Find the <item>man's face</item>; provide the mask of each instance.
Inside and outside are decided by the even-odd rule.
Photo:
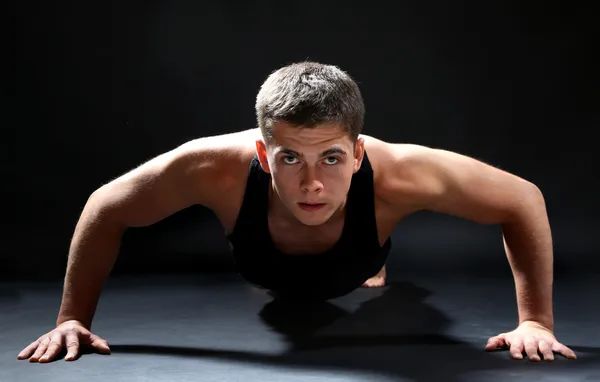
[[[314,128],[302,128],[294,127],[282,122],[273,124],[273,140],[266,145],[261,139],[256,142],[258,157],[264,170],[270,173],[274,184],[275,195],[292,215],[303,224],[316,226],[325,223],[345,202],[353,174],[360,168],[364,150],[363,141],[360,137],[355,145],[348,135],[339,126],[332,124],[320,125]]]

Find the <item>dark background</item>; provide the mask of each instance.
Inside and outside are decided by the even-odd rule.
[[[294,2],[294,8],[276,1],[210,2],[172,0],[160,2],[19,2],[16,20],[16,72],[13,96],[5,127],[10,131],[7,166],[11,176],[5,190],[4,241],[0,267],[3,278],[62,278],[72,232],[89,194],[97,187],[157,155],[194,138],[255,127],[254,96],[269,72],[291,62],[308,59],[339,65],[360,83],[367,107],[366,133],[387,140],[439,147],[469,155],[535,182],[544,192],[553,229],[557,275],[599,271],[598,168],[596,135],[599,119],[597,42],[591,1],[585,7],[572,2],[448,2],[438,1],[333,3]],[[390,273],[437,272],[441,275],[493,276],[509,274],[498,227],[480,225],[428,212],[409,217],[395,232]],[[232,269],[225,239],[212,214],[201,207],[191,208],[150,227],[128,231],[115,272],[206,272]]]

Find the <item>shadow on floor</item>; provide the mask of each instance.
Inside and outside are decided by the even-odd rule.
[[[313,370],[336,370],[346,372],[367,372],[419,381],[460,381],[471,373],[501,370],[504,376],[508,372],[524,372],[532,369],[553,372],[561,371],[580,375],[587,369],[600,364],[600,348],[572,348],[579,356],[578,360],[569,360],[557,355],[555,361],[532,363],[525,360],[518,361],[510,358],[508,351],[490,353],[483,351],[487,339],[475,343],[445,335],[444,330],[452,322],[443,314],[423,301],[430,292],[411,283],[390,284],[381,295],[362,303],[353,313],[342,309],[334,301],[317,303],[293,302],[275,299],[266,304],[259,313],[262,320],[270,329],[282,335],[289,345],[288,351],[278,354],[271,354],[198,348],[134,345],[111,345],[112,353],[125,353],[184,356],[189,357],[209,357],[236,362],[268,365],[277,367]]]

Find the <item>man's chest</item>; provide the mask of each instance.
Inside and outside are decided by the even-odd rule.
[[[336,219],[336,220],[317,227],[312,227],[279,219],[269,216],[268,223],[269,235],[274,246],[281,252],[291,255],[314,255],[323,253],[335,246],[340,239],[344,229],[344,218]]]
[[[343,216],[333,221],[317,227],[312,227],[279,220],[275,218],[269,218],[268,226],[271,240],[277,249],[287,254],[294,255],[307,255],[323,253],[332,248],[341,240],[344,229],[350,229],[344,225],[349,223]],[[373,224],[376,224],[377,239],[381,247],[388,239],[398,223],[397,215],[390,213],[389,208],[376,202],[373,213],[375,218],[362,221],[353,221],[351,226],[355,227],[351,233],[352,240],[372,240]]]

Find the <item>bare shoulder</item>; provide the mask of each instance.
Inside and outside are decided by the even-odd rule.
[[[226,134],[203,137],[186,142],[177,148],[177,156],[189,160],[191,164],[203,167],[209,166],[222,170],[224,176],[229,176],[231,170],[235,171],[236,165],[243,164],[239,162],[249,162],[255,154],[255,140],[261,138],[257,129],[250,129]]]
[[[178,196],[179,204],[188,205],[199,204],[211,209],[218,209],[223,202],[223,197],[231,190],[244,186],[248,166],[255,152],[256,130],[246,130],[227,134],[202,137],[184,143],[147,161],[131,171],[114,180],[103,187],[110,193],[121,189],[134,187],[138,189],[168,189],[170,194]]]
[[[374,171],[374,184],[376,196],[381,201],[411,210],[420,210],[422,200],[429,195],[439,192],[439,184],[434,174],[431,170],[431,164],[439,158],[441,150],[421,145],[402,143],[391,143],[369,136],[363,136],[365,143],[365,148]]]
[[[178,148],[176,156],[182,161],[186,162],[186,171],[184,175],[189,178],[189,183],[197,196],[201,197],[208,194],[209,200],[220,200],[224,194],[245,187],[248,167],[255,154],[255,141],[261,137],[258,129],[252,129],[227,134],[204,137],[187,142]]]
[[[411,144],[398,144],[385,142],[371,137],[365,137],[365,147],[372,162],[375,174],[375,192],[378,199],[400,215],[419,210],[429,210],[461,217],[481,223],[498,223],[524,213],[522,207],[528,203],[542,203],[541,191],[533,183],[513,174],[466,155],[447,150]]]
[[[95,211],[105,219],[121,227],[137,227],[150,225],[192,205],[199,204],[211,209],[219,216],[227,213],[231,215],[236,213],[236,203],[241,199],[240,194],[245,187],[247,168],[255,150],[256,131],[249,130],[231,134],[201,138],[190,141],[157,156],[103,185],[92,193],[85,210]]]

